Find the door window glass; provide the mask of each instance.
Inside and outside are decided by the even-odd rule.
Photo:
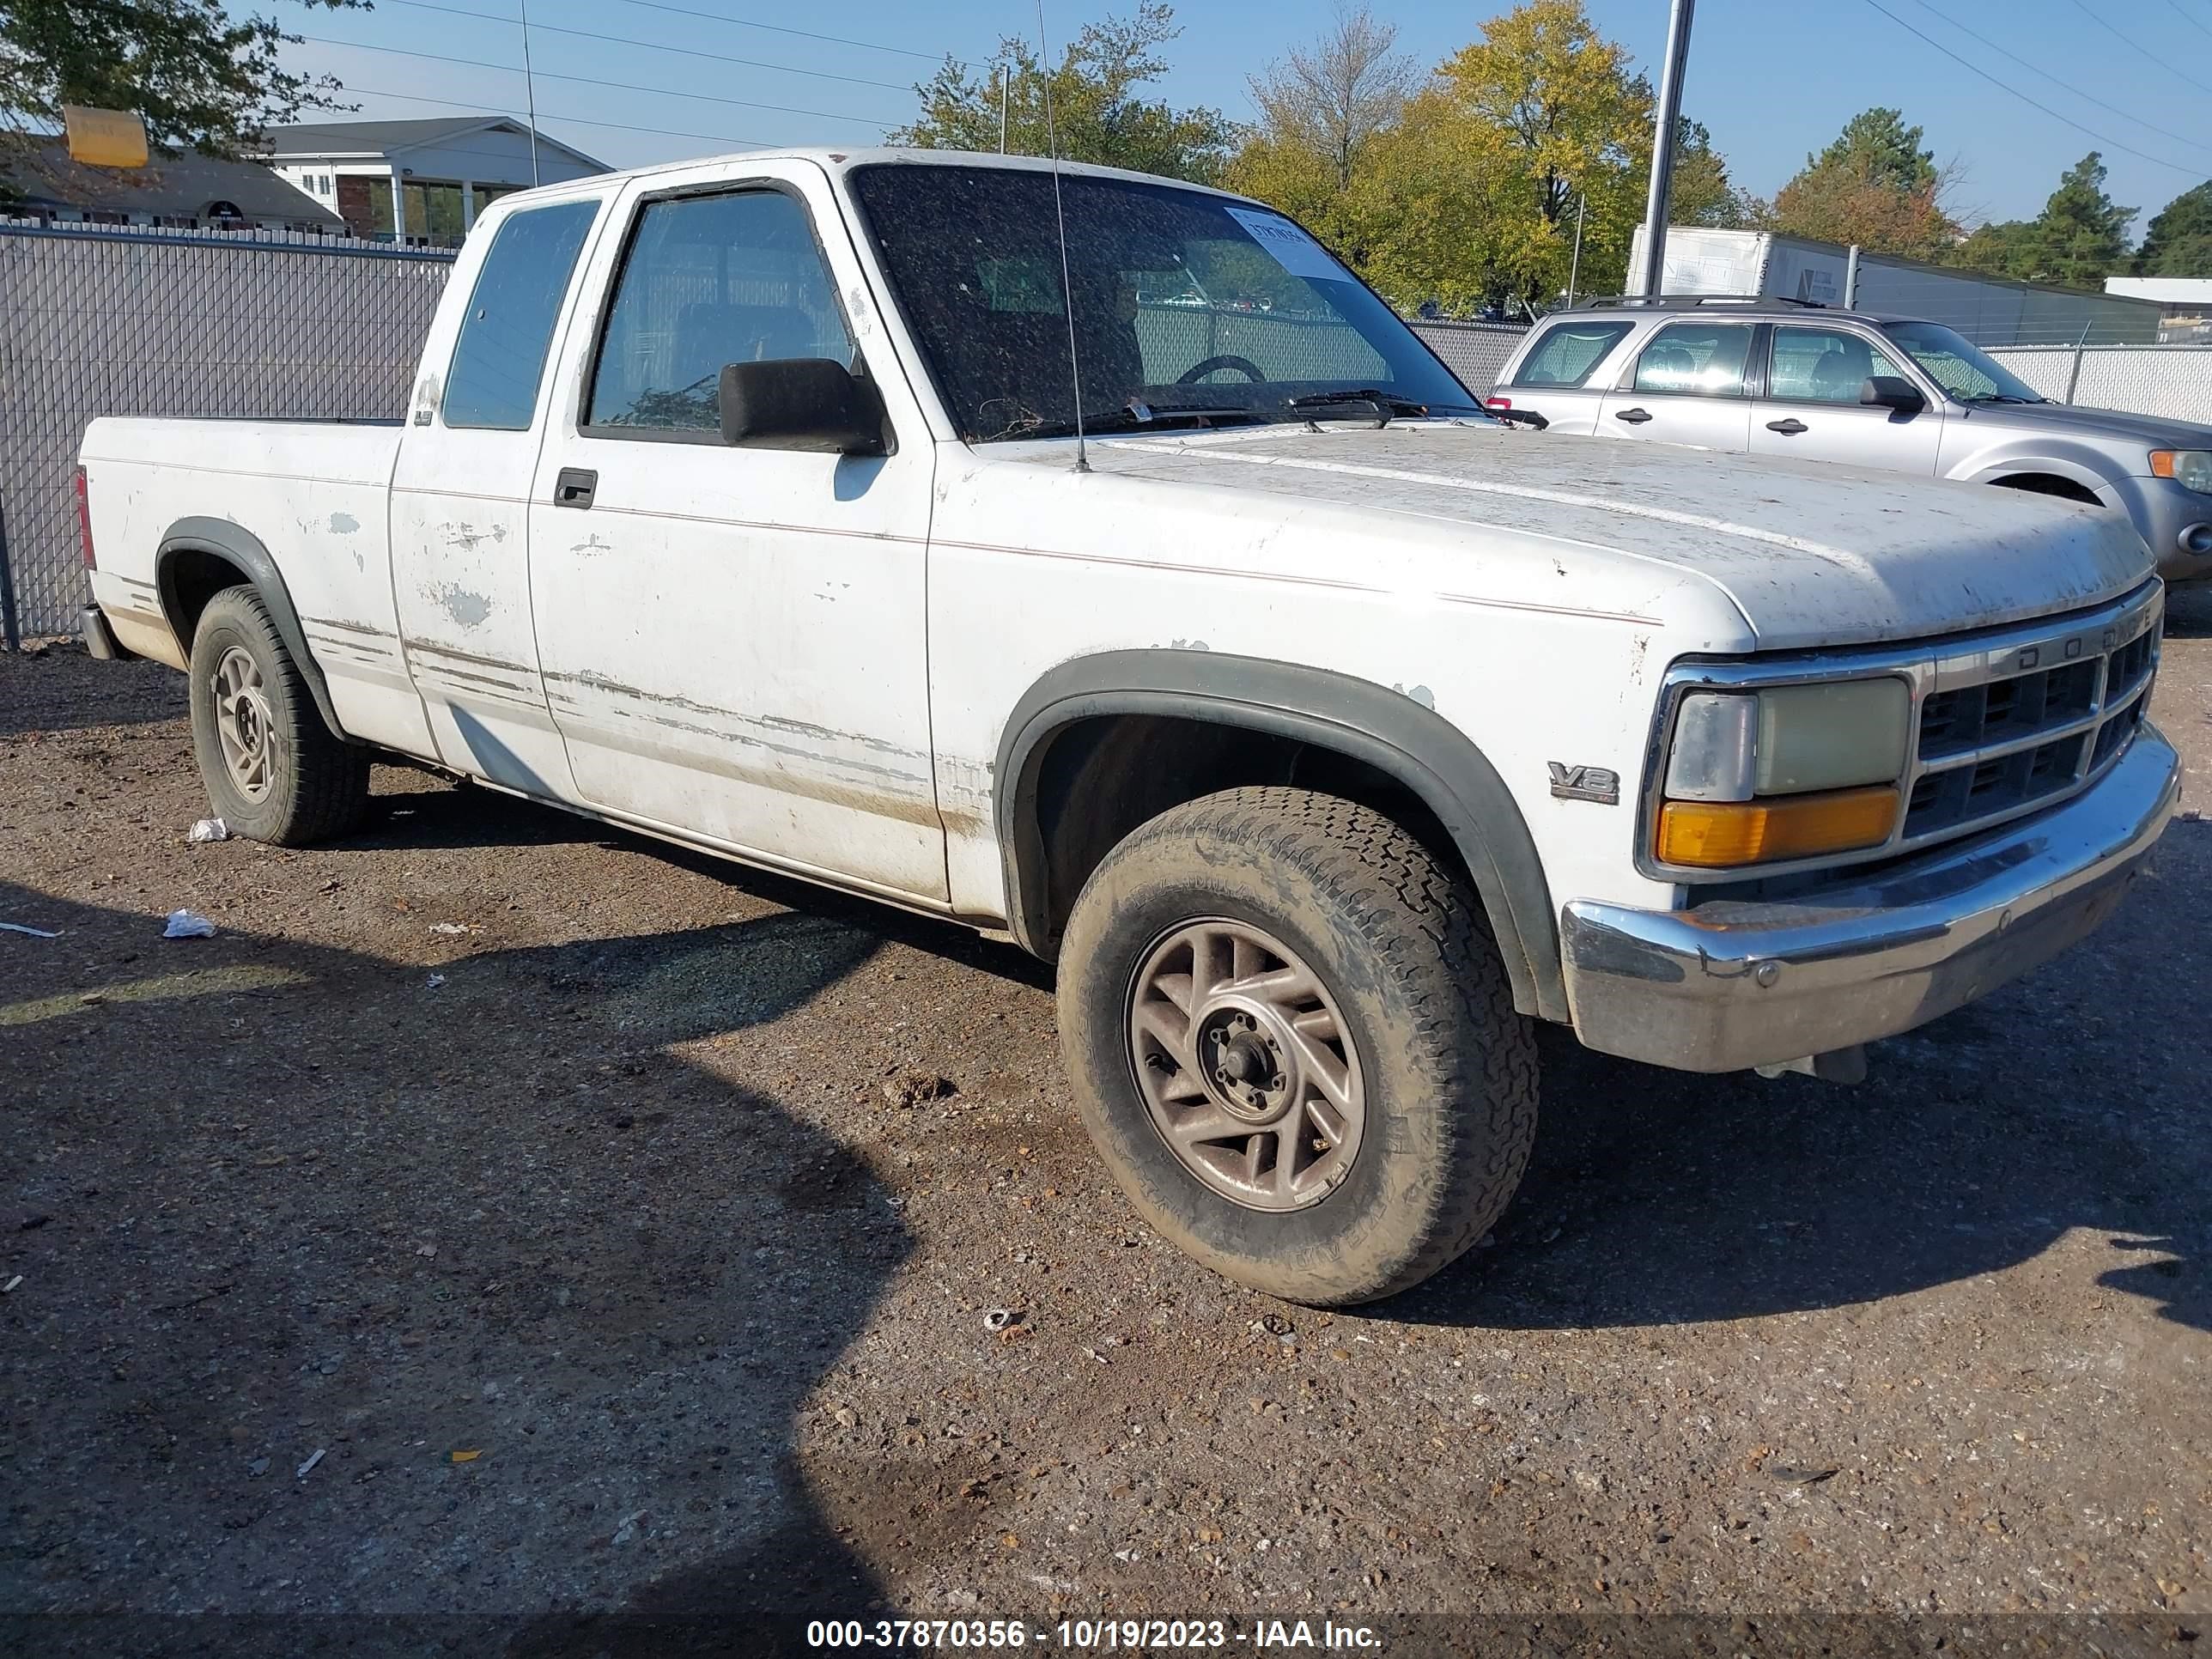
[[[452,428],[527,430],[531,427],[550,342],[579,252],[600,204],[595,200],[562,203],[516,213],[501,224],[475,280],[449,368],[441,410],[444,423]]]
[[[722,195],[678,198],[647,204],[621,272],[592,383],[587,427],[619,429],[715,430],[719,425],[719,379],[727,363],[822,358],[855,367],[855,352],[804,204],[779,191],[757,190]]]
[[[1596,365],[1628,331],[1632,325],[1625,321],[1566,323],[1554,326],[1540,339],[1517,369],[1512,384],[1523,387],[1575,388],[1583,386]]]
[[[1749,325],[1681,323],[1662,327],[1638,358],[1633,386],[1638,393],[1685,394],[1713,397],[1739,397],[1744,394],[1744,372],[1754,331]]]
[[[1775,330],[1769,381],[1769,397],[1785,400],[1858,404],[1864,380],[1877,375],[1905,378],[1899,366],[1871,342],[1855,333],[1838,330],[1783,326]]]

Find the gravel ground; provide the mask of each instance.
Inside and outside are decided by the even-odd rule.
[[[2096,939],[2020,985],[1879,1051],[1869,1085],[1689,1079],[1590,1057],[1547,1033],[1545,1134],[1522,1194],[1492,1242],[1425,1287],[1366,1315],[1328,1316],[1247,1294],[1188,1263],[1135,1223],[1075,1128],[1054,1034],[1049,975],[1007,948],[404,769],[380,769],[369,827],[327,849],[184,842],[202,812],[177,675],[54,650],[0,662],[0,917],[62,935],[0,934],[1,1608],[17,1652],[349,1649],[556,1655],[769,1650],[799,1617],[1227,1616],[1234,1639],[1258,1615],[1384,1623],[1402,1652],[1510,1633],[1516,1650],[1870,1651],[1887,1639],[2186,1653],[2212,1609],[2212,1156],[2203,1014],[2212,884],[2212,594],[2177,599],[2155,717],[2189,753],[2189,793],[2159,867]],[[165,941],[161,915],[187,906],[216,921],[215,939]]]

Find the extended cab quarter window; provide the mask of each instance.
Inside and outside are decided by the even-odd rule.
[[[1601,360],[1627,333],[1632,325],[1625,321],[1563,323],[1550,329],[1535,344],[1516,373],[1513,385],[1531,388],[1576,388],[1583,386]]]
[[[594,199],[564,203],[515,213],[501,223],[478,272],[457,339],[441,407],[443,422],[451,428],[526,430],[530,428],[551,338],[577,258],[600,204]]]
[[[719,425],[719,380],[722,367],[734,362],[822,358],[857,368],[855,352],[804,204],[778,190],[757,189],[724,194],[671,198],[645,205],[623,263],[592,379],[586,425],[594,428],[714,431]]]
[[[1745,368],[1755,331],[1750,325],[1681,323],[1664,326],[1644,348],[1638,361],[1633,386],[1638,393],[1676,394],[1713,397],[1741,397],[1745,392]]]

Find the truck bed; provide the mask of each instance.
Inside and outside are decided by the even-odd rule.
[[[403,429],[399,423],[103,418],[88,426],[81,452],[96,562],[91,587],[124,647],[181,669],[187,665],[191,641],[173,629],[156,584],[156,556],[166,544],[192,538],[197,520],[222,520],[255,541],[278,569],[328,685],[335,710],[349,734],[404,748],[420,744],[422,720],[400,653],[389,556],[388,492]]]

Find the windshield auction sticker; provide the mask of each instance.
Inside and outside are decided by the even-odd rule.
[[[1297,226],[1278,215],[1261,210],[1230,207],[1225,210],[1291,275],[1311,279],[1343,282],[1345,270],[1321,245]]]

